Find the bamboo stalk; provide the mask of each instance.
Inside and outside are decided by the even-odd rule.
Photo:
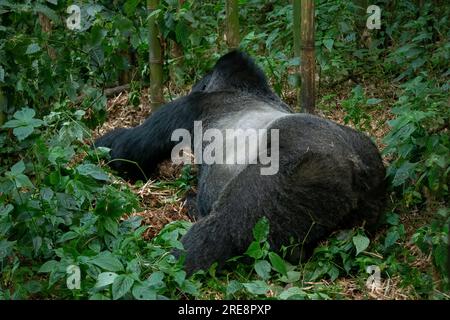
[[[149,20],[149,32],[150,36],[149,43],[149,53],[150,75],[150,104],[153,110],[157,108],[164,103],[163,90],[163,67],[162,52],[160,40],[160,36],[156,21],[156,16],[152,16]],[[150,14],[156,10],[159,4],[159,0],[147,0],[147,7]]]
[[[314,30],[314,0],[301,0],[301,44],[302,42],[301,52],[301,108],[303,112],[312,113],[313,115],[315,108],[315,53]]]
[[[229,48],[232,49],[238,48],[240,43],[239,24],[239,17],[238,0],[227,0],[226,3],[226,41]]]
[[[293,20],[294,54],[295,57],[301,58],[301,0],[293,0]],[[300,112],[300,102],[301,98],[300,91],[301,93],[300,76],[300,65],[298,71],[296,75],[296,98],[297,96],[295,110]]]

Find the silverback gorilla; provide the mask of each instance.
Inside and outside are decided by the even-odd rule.
[[[194,121],[201,121],[204,128],[229,129],[279,129],[279,171],[272,175],[261,175],[262,164],[199,164],[198,189],[193,212],[197,220],[182,239],[186,253],[185,268],[188,273],[207,268],[216,261],[221,265],[228,259],[245,252],[252,240],[252,230],[256,222],[265,215],[271,225],[268,239],[272,249],[277,250],[293,241],[304,244],[302,250],[308,252],[335,230],[352,227],[365,221],[370,227],[375,224],[384,207],[386,194],[385,171],[377,148],[367,136],[352,129],[313,115],[293,113],[271,90],[263,73],[247,55],[238,51],[233,51],[220,58],[213,69],[193,87],[191,93],[159,108],[142,125],[129,129],[121,128],[108,133],[97,140],[95,146],[109,147],[112,159],[127,159],[131,161],[115,161],[110,165],[123,176],[133,179],[143,178],[140,170],[132,161],[137,163],[147,175],[152,173],[158,163],[170,157],[172,149],[177,143],[171,139],[172,131],[182,128],[194,134]],[[288,259],[299,262],[301,250],[292,250]],[[203,149],[208,144],[203,142]]]

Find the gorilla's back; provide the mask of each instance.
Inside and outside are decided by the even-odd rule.
[[[216,129],[220,131],[224,139],[223,144],[224,156],[223,163],[206,164],[202,164],[199,171],[198,200],[198,207],[200,216],[204,216],[208,214],[217,198],[225,186],[244,169],[250,164],[236,163],[236,152],[248,152],[249,130],[254,129],[258,134],[258,139],[260,139],[261,129],[268,129],[274,121],[280,118],[288,116],[292,114],[273,101],[246,94],[242,95],[241,99],[236,99],[236,94],[233,92],[233,99],[229,100],[223,97],[228,94],[225,92],[213,92],[205,96],[205,104],[209,101],[216,101],[218,95],[223,102],[219,109],[214,105],[209,106],[207,105],[203,106],[203,110],[209,110],[203,119],[203,130]],[[247,143],[245,150],[240,149],[228,150],[227,145],[230,145],[230,140],[237,141],[244,138]],[[246,160],[250,161],[259,155],[246,154]],[[211,142],[211,141],[205,141],[202,146],[203,151]],[[235,133],[232,137],[227,136],[227,129]],[[257,149],[264,153],[266,150]]]

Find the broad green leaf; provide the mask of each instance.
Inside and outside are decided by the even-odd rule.
[[[273,252],[270,252],[268,256],[274,270],[282,274],[282,275],[287,276],[287,271],[286,262],[277,254]]]
[[[305,299],[306,295],[306,293],[298,287],[291,287],[286,290],[282,292],[279,296],[279,297],[281,300],[296,299],[301,300]]]
[[[110,272],[103,272],[98,275],[96,285],[95,283],[95,287],[103,287],[112,284],[118,275],[116,273]]]
[[[252,294],[257,295],[265,295],[270,289],[268,285],[263,281],[259,280],[254,281],[249,283],[245,283],[241,284],[246,288],[246,290]]]
[[[31,294],[35,294],[41,291],[42,290],[42,286],[40,282],[36,280],[29,280],[31,281],[27,281],[24,285],[24,288]]]
[[[396,243],[396,242],[400,237],[399,232],[396,230],[398,229],[395,229],[391,230],[387,233],[384,244],[384,247],[387,248],[391,247],[392,245]]]
[[[164,273],[162,271],[159,271],[152,273],[148,279],[147,278],[146,282],[148,286],[153,286],[157,288],[158,288],[164,285],[163,281],[164,277]]]
[[[354,246],[355,244],[356,251],[356,255],[357,255],[369,247],[370,241],[366,236],[361,235],[357,235],[352,238],[352,239]]]
[[[261,278],[265,280],[269,279],[271,270],[271,266],[269,262],[265,260],[260,260],[256,262],[254,268],[256,272]]]
[[[226,292],[227,295],[232,295],[239,291],[243,289],[243,285],[239,282],[235,280],[231,280],[233,281],[230,281],[227,287]]]
[[[115,279],[112,285],[112,291],[113,299],[116,300],[120,299],[122,297],[129,292],[132,287],[134,283],[134,279],[127,275],[118,275]]]
[[[96,293],[94,294],[88,298],[90,299],[88,300],[101,300],[108,301],[111,299],[106,296],[100,293]]]
[[[254,241],[254,242],[251,243],[245,254],[255,259],[260,259],[263,255],[264,254],[262,249],[259,243]]]
[[[62,243],[76,238],[80,235],[74,231],[69,231],[65,233],[57,240],[57,243]]]
[[[23,161],[22,160],[18,162],[11,167],[11,172],[13,175],[17,175],[23,173],[25,169],[25,165]]]
[[[334,41],[333,39],[326,39],[322,41],[324,42],[323,43],[326,48],[330,51],[331,51],[333,47]]]
[[[124,10],[127,15],[130,16],[134,15],[138,4],[139,4],[141,0],[129,0],[125,2],[124,6]]]
[[[14,207],[12,204],[8,204],[5,206],[1,206],[0,209],[0,218],[1,216],[5,216],[7,215],[11,212],[13,211]]]
[[[114,219],[110,217],[106,217],[104,221],[103,225],[108,232],[115,236],[117,236],[118,232],[118,226],[119,228],[118,222]]]
[[[91,260],[91,264],[92,263],[108,271],[114,271],[112,272],[122,271],[124,270],[123,266],[119,259],[109,252],[102,252],[95,258]]]
[[[368,99],[366,103],[368,104],[366,105],[374,105],[379,103],[383,101],[383,99],[373,98],[369,98],[371,99]]]
[[[19,141],[21,141],[25,139],[33,133],[34,129],[32,126],[24,126],[22,127],[18,127],[13,129],[13,134],[17,137]]]
[[[301,273],[300,272],[291,270],[287,272],[287,276],[283,276],[279,279],[282,281],[286,283],[293,283],[299,281],[300,277],[301,277]]]
[[[3,259],[7,257],[11,254],[12,249],[16,242],[17,241],[14,241],[0,240],[0,259]]]
[[[408,161],[405,161],[396,171],[392,184],[394,186],[399,186],[403,184],[410,177],[415,173],[415,169],[417,165],[417,163],[412,163]]]
[[[37,52],[41,50],[40,46],[36,43],[34,43],[30,44],[27,48],[26,53],[27,55],[36,53]]]
[[[265,241],[266,240],[269,233],[269,223],[267,218],[266,217],[262,217],[255,225],[253,232],[254,239],[259,242]]]
[[[77,166],[77,170],[79,174],[86,176],[90,176],[97,180],[104,181],[108,181],[109,179],[108,175],[99,167],[93,164],[84,164]]]
[[[153,289],[140,284],[137,284],[133,286],[132,293],[134,297],[138,300],[156,300],[157,296],[157,292]]]
[[[33,245],[34,253],[36,256],[38,252],[42,245],[42,238],[39,236],[35,236],[37,237],[33,237],[32,241]]]
[[[30,179],[25,175],[24,174],[20,174],[16,176],[15,177],[15,182],[17,187],[20,188],[25,187],[34,188],[34,186]]]
[[[181,287],[185,281],[186,279],[186,275],[187,275],[185,271],[181,270],[178,270],[173,276],[175,282]]]
[[[55,165],[59,163],[66,162],[70,161],[75,154],[74,148],[71,146],[64,147],[60,146],[52,147],[49,151],[48,158],[49,162]]]
[[[35,11],[43,14],[53,21],[53,22],[58,23],[60,20],[60,18],[56,12],[52,9],[47,6],[37,3],[35,4],[34,5],[34,9]]]
[[[16,137],[21,141],[27,137],[33,132],[35,127],[40,127],[43,123],[43,121],[39,119],[34,119],[35,111],[29,108],[23,108],[14,114],[14,119],[7,122],[2,126],[5,128],[14,128],[13,132]]]
[[[54,260],[50,260],[46,262],[40,267],[40,268],[38,272],[41,273],[47,273],[51,272],[55,270],[58,264],[58,262]]]

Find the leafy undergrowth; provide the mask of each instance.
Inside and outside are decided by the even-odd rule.
[[[25,108],[19,111],[4,125],[10,130],[2,134],[3,153],[18,149],[20,156],[7,158],[10,163],[3,163],[5,172],[0,181],[0,229],[5,236],[0,242],[1,279],[0,297],[6,299],[30,298],[121,299],[245,299],[265,298],[284,299],[394,299],[447,298],[446,249],[450,211],[442,198],[431,196],[443,188],[441,175],[423,176],[436,168],[431,164],[445,165],[439,157],[440,143],[448,143],[438,130],[431,138],[435,148],[419,154],[426,160],[418,162],[413,172],[404,170],[401,156],[385,153],[384,161],[389,167],[398,166],[397,171],[391,171],[390,177],[393,187],[389,206],[375,235],[366,235],[364,226],[336,233],[316,248],[313,257],[294,265],[287,262],[279,255],[271,251],[266,239],[270,225],[263,219],[255,226],[253,242],[243,257],[235,257],[221,273],[214,268],[187,278],[180,261],[176,261],[170,253],[175,248],[182,248],[179,240],[192,223],[187,215],[184,200],[187,192],[195,192],[194,168],[173,166],[167,162],[162,164],[157,175],[147,182],[131,185],[108,172],[106,149],[90,149],[93,137],[80,121],[85,114],[81,111],[68,109],[62,105],[43,119],[37,119],[33,110]],[[324,116],[369,132],[383,149],[387,139],[391,139],[389,145],[408,142],[406,151],[421,147],[416,140],[411,140],[411,133],[422,134],[420,122],[402,120],[405,125],[417,125],[392,142],[392,133],[386,125],[386,119],[392,119],[398,101],[382,95],[372,87],[343,86],[331,97],[324,94],[318,104],[318,111]],[[116,127],[137,125],[147,117],[145,100],[137,107],[128,107],[128,97],[124,93],[108,102],[110,119],[94,136]],[[415,112],[416,116],[435,116],[440,114]],[[395,186],[403,188],[400,198],[395,191]],[[408,96],[404,95],[401,107],[408,104]],[[400,120],[389,121],[390,127]],[[357,110],[364,110],[363,117]]]
[[[388,211],[375,235],[367,236],[362,228],[338,232],[317,248],[313,257],[296,267],[284,261],[269,249],[263,238],[258,239],[258,251],[245,253],[253,259],[253,263],[239,263],[232,273],[217,274],[212,270],[206,275],[194,276],[202,283],[197,298],[260,298],[265,297],[311,299],[393,299],[450,298],[442,289],[442,281],[434,267],[431,254],[424,250],[420,250],[418,240],[427,232],[426,227],[437,213],[444,216],[448,214],[443,204],[436,203],[427,207],[404,206],[392,195]],[[398,89],[385,83],[371,84],[365,88],[347,83],[327,94],[326,89],[319,103],[319,114],[333,120],[367,132],[376,142],[381,150],[385,148],[384,138],[389,131],[388,121],[394,118],[391,108],[395,101],[393,92]],[[139,198],[144,211],[132,214],[143,218],[143,224],[149,226],[143,236],[150,241],[169,222],[178,220],[189,221],[184,204],[184,194],[195,189],[190,168],[171,165],[168,161],[160,166],[156,179],[143,184],[128,185]],[[109,119],[99,130],[99,134],[116,127],[137,125],[147,117],[148,106],[144,98],[137,107],[127,106],[128,100],[126,92],[108,102]],[[373,265],[380,269],[380,282],[371,287],[367,281],[373,272]],[[384,156],[384,162],[388,167],[390,157]],[[289,92],[284,94],[288,97],[296,93]],[[383,91],[383,97],[376,96]]]

